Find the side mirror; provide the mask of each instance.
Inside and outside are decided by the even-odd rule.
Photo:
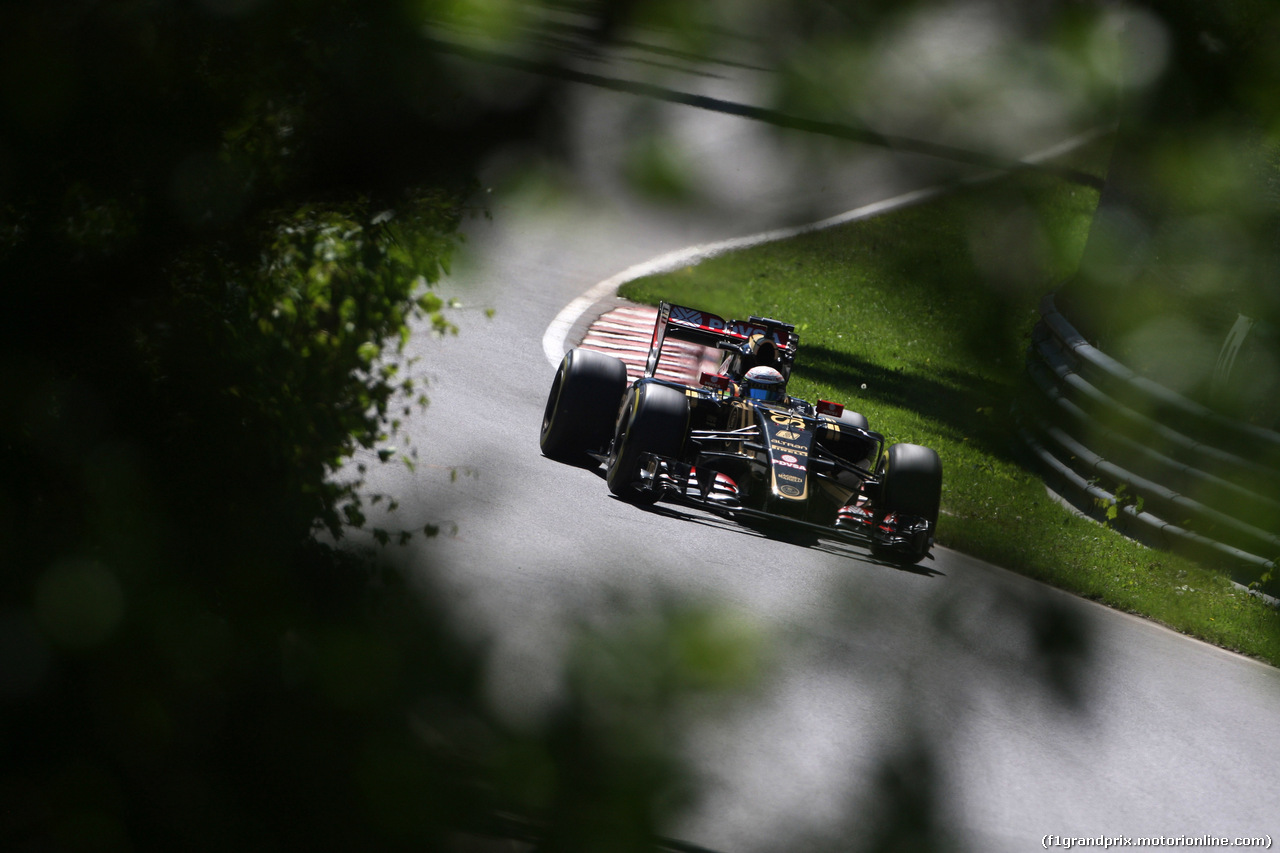
[[[731,381],[729,377],[721,374],[705,372],[702,372],[699,380],[701,385],[718,391],[722,393],[728,392],[731,387]]]
[[[819,415],[824,415],[835,418],[840,418],[844,410],[844,405],[842,404],[824,400],[819,400],[816,405],[816,410]]]

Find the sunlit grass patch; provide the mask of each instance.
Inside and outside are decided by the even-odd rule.
[[[1178,557],[1142,546],[1106,526],[1073,514],[1052,498],[1017,436],[1013,404],[1023,387],[1023,357],[1040,298],[1072,274],[1084,245],[1098,200],[1098,191],[1048,174],[1024,174],[977,186],[870,219],[712,258],[690,268],[629,283],[620,294],[640,302],[672,301],[739,318],[757,314],[796,323],[802,340],[791,389],[800,398],[837,400],[862,413],[888,440],[920,443],[937,449],[944,463],[943,507],[938,542],[1117,608],[1147,616],[1204,639],[1280,664],[1280,614],[1230,584],[1225,577]],[[1077,153],[1071,165],[1100,174],[1107,160],[1104,146]]]

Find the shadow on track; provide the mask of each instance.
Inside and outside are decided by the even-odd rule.
[[[880,559],[874,556],[863,546],[840,539],[826,537],[819,533],[788,525],[784,522],[774,523],[732,519],[707,511],[660,502],[648,505],[631,503],[611,495],[612,500],[631,505],[643,512],[747,536],[781,542],[821,553],[857,561],[861,563],[892,568],[906,573],[929,577],[945,576],[945,573],[931,567],[918,565],[905,565]],[[933,559],[932,554],[925,559]]]

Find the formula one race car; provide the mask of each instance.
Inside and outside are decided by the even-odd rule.
[[[926,557],[933,542],[940,502],[942,466],[934,450],[914,444],[885,445],[884,436],[870,430],[864,417],[828,400],[812,404],[785,394],[798,343],[794,325],[754,316],[747,321],[729,321],[699,310],[661,303],[643,376],[631,383],[623,361],[593,350],[575,349],[566,354],[553,381],[542,422],[540,441],[543,454],[558,460],[605,463],[608,488],[616,496],[639,504],[662,500],[694,506],[750,524],[786,523],[815,531],[827,537],[868,543],[873,556],[909,566]],[[666,338],[688,341],[721,351],[717,371],[702,370],[697,388],[655,377]]]

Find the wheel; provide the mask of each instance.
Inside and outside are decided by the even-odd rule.
[[[584,457],[588,451],[601,451],[607,448],[613,429],[619,405],[628,385],[626,365],[619,359],[592,350],[574,349],[566,353],[557,372],[548,397],[540,432],[540,447],[545,456],[564,461],[576,461]]]
[[[847,461],[869,468],[873,463],[878,443],[850,429],[842,432],[836,440],[828,439],[831,449]],[[819,419],[834,422],[840,426],[869,431],[868,419],[862,414],[845,409],[838,418],[823,415]]]
[[[908,543],[891,545],[873,540],[871,551],[874,555],[905,565],[916,564],[928,554],[940,507],[942,475],[942,465],[937,453],[929,448],[912,444],[899,443],[889,446],[880,468],[881,482],[881,494],[877,506],[877,518],[882,519],[891,513],[926,520],[929,529],[912,534]]]
[[[842,426],[851,426],[865,430],[869,430],[869,424],[867,418],[862,414],[845,409],[838,419],[834,419]]]
[[[606,479],[610,490],[614,495],[633,502],[651,502],[657,499],[657,491],[642,491],[637,488],[641,454],[652,453],[667,457],[678,457],[682,452],[688,428],[689,404],[684,391],[668,386],[647,382],[636,385],[627,397],[620,414],[608,464]]]

